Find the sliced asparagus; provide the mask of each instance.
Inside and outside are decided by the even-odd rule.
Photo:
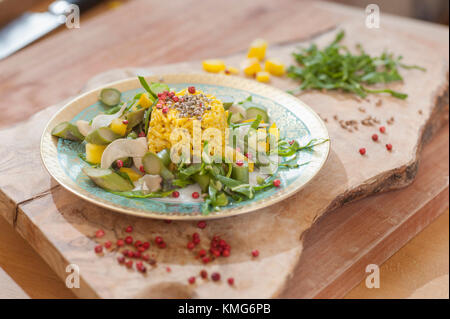
[[[84,167],[83,171],[95,184],[104,189],[110,191],[130,191],[135,187],[128,179],[124,178],[110,169],[95,168],[89,167]]]
[[[81,141],[85,138],[84,137],[79,131],[77,127],[73,124],[68,122],[63,122],[59,124],[52,130],[51,134],[54,136],[74,141]]]
[[[235,164],[232,165],[232,172],[231,177],[243,183],[249,184],[249,169],[247,164],[245,163],[241,166],[239,166]]]
[[[114,88],[104,88],[100,93],[99,100],[104,104],[107,106],[111,107],[116,105],[120,102],[121,92],[118,90]]]
[[[142,160],[144,169],[147,174],[155,175],[159,175],[164,178],[164,179],[169,180],[174,178],[174,175],[165,167],[163,162],[162,159],[152,152],[147,152],[149,153],[146,153]]]
[[[143,121],[145,111],[147,110],[145,109],[141,109],[134,111],[130,112],[125,115],[126,120],[128,121],[127,128],[129,132],[137,125]]]
[[[117,139],[121,137],[121,136],[112,131],[110,128],[104,127],[99,128],[93,131],[88,135],[86,137],[86,142],[99,145],[106,145]]]
[[[201,175],[197,173],[198,174],[193,175],[192,177],[194,181],[198,183],[201,189],[204,193],[208,191],[208,189],[210,182],[210,178],[207,174]]]
[[[158,152],[157,156],[161,159],[164,165],[164,166],[168,167],[171,162],[170,155],[170,149],[164,149],[159,152]]]
[[[246,119],[255,119],[259,114],[265,123],[269,123],[269,117],[267,113],[267,109],[264,107],[260,105],[256,104],[252,102],[246,102],[242,105],[246,108],[246,113],[245,115]]]

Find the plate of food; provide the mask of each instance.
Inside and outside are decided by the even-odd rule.
[[[292,195],[310,182],[323,166],[329,154],[330,144],[327,129],[318,115],[302,101],[284,91],[247,79],[224,75],[198,74],[168,74],[161,76],[138,77],[115,82],[83,94],[65,105],[48,123],[41,138],[41,155],[44,165],[53,178],[66,189],[85,200],[105,208],[127,214],[150,218],[188,220],[220,218],[251,212],[274,204]]]

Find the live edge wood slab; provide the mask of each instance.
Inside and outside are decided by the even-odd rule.
[[[415,70],[402,70],[405,82],[391,87],[410,94],[406,102],[384,96],[372,96],[364,100],[340,93],[307,92],[299,96],[326,120],[331,139],[332,151],[324,168],[306,188],[282,203],[247,215],[208,222],[207,228],[199,230],[194,222],[165,222],[123,216],[88,204],[66,191],[50,178],[41,165],[39,155],[39,136],[46,122],[61,104],[46,109],[36,114],[27,121],[1,131],[0,212],[64,280],[67,275],[65,270],[68,263],[80,266],[81,287],[73,291],[81,297],[124,298],[128,297],[207,298],[324,297],[340,296],[361,278],[361,268],[373,260],[363,260],[368,251],[377,252],[375,262],[382,262],[399,247],[395,234],[399,234],[404,242],[427,223],[421,207],[414,206],[414,200],[396,213],[386,216],[375,209],[379,204],[373,196],[360,214],[345,214],[345,209],[333,212],[334,224],[325,224],[305,253],[311,259],[318,258],[323,261],[317,268],[326,273],[322,275],[308,267],[297,269],[293,278],[294,269],[305,263],[305,258],[298,264],[302,251],[304,234],[320,216],[356,199],[409,185],[415,179],[422,147],[448,119],[448,29],[412,21],[384,16],[382,27],[377,30],[365,28],[360,15],[337,6],[330,9],[315,7],[318,16],[329,16],[336,26],[309,40],[322,45],[329,42],[335,35],[337,29],[344,29],[347,34],[345,41],[350,48],[360,42],[369,53],[378,53],[385,49],[405,56],[405,63],[417,64],[427,68],[426,72]],[[169,247],[165,249],[150,248],[157,261],[157,267],[151,267],[146,275],[119,266],[115,260],[119,253],[114,249],[99,257],[92,249],[97,243],[124,237],[126,225],[134,225],[133,238],[153,241],[155,236],[163,236]],[[200,233],[203,248],[215,234],[219,234],[233,247],[231,257],[219,259],[205,266],[185,248],[189,236],[196,232]],[[87,90],[100,84],[144,72],[160,73],[200,71],[199,62],[138,69],[113,70],[92,80],[82,89]],[[290,62],[289,53],[298,45],[308,45],[310,41],[271,46],[269,55]],[[326,254],[328,248],[320,245],[324,239],[335,235],[343,255]],[[444,207],[448,181],[435,188],[416,191],[432,193]],[[201,269],[220,272],[223,279],[218,283],[198,278]],[[296,84],[284,78],[274,80],[272,84],[283,89],[293,88]],[[355,120],[359,122],[358,129],[351,132],[341,127],[340,121]],[[379,134],[381,140],[376,143],[370,139],[381,124],[387,127],[386,134]],[[381,122],[373,126],[360,125],[368,115],[376,118]],[[354,244],[340,238],[344,233],[351,239],[357,232],[361,239]],[[237,65],[242,58],[242,54],[225,58],[229,63]],[[106,236],[99,241],[93,235],[99,227],[106,231]],[[443,133],[437,150],[448,145],[448,134]],[[196,285],[190,285],[186,280],[191,276],[198,276]],[[226,279],[231,276],[235,278],[234,287],[227,286]],[[367,155],[363,157],[357,152],[360,147],[366,147]],[[259,258],[251,258],[252,248],[260,251]],[[448,166],[442,166],[437,174],[448,174]],[[437,158],[448,158],[448,151],[442,150]],[[386,142],[394,145],[392,153],[385,149]],[[337,233],[335,227],[343,227],[347,232]]]

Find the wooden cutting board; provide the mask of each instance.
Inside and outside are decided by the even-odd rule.
[[[81,288],[74,291],[78,296],[86,297],[271,297],[280,295],[300,258],[303,234],[319,216],[358,198],[408,185],[413,181],[417,171],[419,155],[423,145],[448,118],[448,29],[385,16],[381,30],[370,30],[361,26],[360,15],[350,10],[339,11],[335,6],[332,11],[314,6],[318,16],[337,14],[343,23],[339,26],[347,31],[346,43],[351,47],[360,41],[370,53],[378,53],[385,48],[405,56],[405,62],[418,64],[429,69],[425,73],[415,70],[402,71],[406,83],[393,86],[411,95],[406,102],[387,97],[371,97],[364,101],[345,94],[309,92],[300,97],[326,119],[332,142],[332,152],[324,169],[308,187],[281,204],[248,215],[209,222],[205,229],[199,230],[194,223],[168,223],[127,217],[95,207],[75,197],[56,184],[45,172],[39,160],[39,135],[48,119],[61,105],[54,106],[36,114],[30,120],[0,132],[0,138],[5,142],[0,147],[3,156],[0,174],[0,205],[2,213],[43,257],[63,279],[68,274],[64,271],[69,262],[79,265],[81,272]],[[292,288],[288,287],[285,294],[295,297],[335,296],[342,295],[343,290],[351,288],[345,282],[361,278],[360,269],[363,263],[360,256],[381,249],[377,260],[382,261],[398,247],[377,245],[373,238],[388,238],[395,242],[396,236],[382,236],[383,232],[370,225],[390,226],[388,233],[396,234],[404,241],[419,228],[401,230],[400,226],[414,216],[424,216],[423,211],[414,206],[405,206],[403,218],[399,212],[389,210],[388,223],[377,214],[367,214],[366,219],[357,215],[337,215],[335,224],[324,228],[323,237],[333,236],[335,226],[346,225],[344,234],[353,234],[355,228],[361,232],[361,246],[354,246],[342,241],[340,248],[355,253],[345,256],[345,268],[342,259],[327,260],[334,254],[324,254],[319,244],[316,249],[305,251],[311,259],[322,258],[327,276],[310,273]],[[96,244],[93,234],[100,227],[107,232],[106,238],[114,240],[125,235],[124,228],[130,224],[134,226],[133,236],[137,239],[149,240],[161,234],[169,244],[166,250],[153,249],[159,264],[144,276],[119,266],[115,260],[116,252],[110,252],[99,258],[92,249]],[[185,248],[188,238],[194,232],[199,232],[205,244],[218,233],[233,246],[231,257],[204,266]],[[100,83],[133,75],[136,69],[115,70],[92,80],[83,88],[86,90]],[[219,283],[197,279],[197,285],[188,285],[187,278],[198,273],[202,269],[221,272],[223,280]],[[357,132],[342,128],[338,120],[364,120],[369,115],[382,121],[376,126],[359,125]],[[199,62],[149,68],[149,72],[193,71],[199,69]],[[272,46],[269,54],[289,62],[289,54],[298,43]],[[335,28],[311,39],[320,44],[329,42],[335,35]],[[377,131],[378,125],[386,125],[387,132],[378,143],[371,142],[370,136]],[[284,89],[290,88],[295,84],[285,79],[277,79],[272,84]],[[229,275],[236,279],[235,287],[229,287],[224,281]],[[236,64],[242,59],[242,55],[228,57],[227,62]],[[449,184],[440,187],[430,198],[439,197]],[[362,158],[358,153],[358,147],[367,147],[368,155]],[[252,258],[249,252],[253,249],[260,250],[260,257]],[[386,152],[384,143],[393,143],[394,151]],[[422,226],[428,223],[421,219]],[[329,288],[333,293],[325,293]]]

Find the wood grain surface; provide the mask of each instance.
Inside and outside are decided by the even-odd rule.
[[[411,70],[404,72],[405,82],[400,88],[411,95],[406,102],[384,97],[382,108],[376,106],[379,98],[361,101],[344,94],[323,94],[312,92],[304,93],[301,98],[327,119],[333,147],[333,151],[325,168],[310,186],[277,207],[244,216],[209,223],[200,235],[207,239],[220,232],[236,249],[228,260],[206,266],[209,271],[219,269],[223,276],[239,274],[235,288],[208,282],[192,286],[187,285],[187,278],[204,268],[185,251],[186,237],[197,229],[193,223],[173,223],[169,225],[162,222],[128,218],[94,207],[74,197],[53,182],[39,166],[36,131],[42,130],[44,121],[59,107],[53,107],[35,115],[30,121],[0,132],[0,138],[8,142],[0,147],[2,153],[12,148],[10,143],[23,131],[31,132],[18,145],[17,150],[8,157],[7,168],[0,171],[2,177],[0,186],[4,215],[63,279],[67,263],[77,263],[82,270],[82,287],[75,293],[83,297],[265,297],[279,295],[299,258],[302,248],[301,236],[320,215],[345,203],[371,194],[407,185],[414,179],[417,168],[418,155],[423,144],[446,119],[448,112],[447,78],[448,66],[448,30],[407,20],[386,19],[381,32],[371,32],[361,26],[359,12],[308,4],[317,19],[309,24],[310,35],[324,32],[320,17],[331,17],[347,21],[339,25],[351,36],[348,40],[350,47],[359,41],[371,52],[378,52],[386,47],[409,58],[408,63],[419,64],[428,68],[427,72],[419,76]],[[160,233],[167,238],[171,249],[158,252],[158,265],[143,282],[141,274],[131,273],[116,264],[113,251],[102,258],[95,256],[93,234],[98,227],[108,230],[108,238],[114,239],[124,235],[123,230],[128,223],[135,226],[135,235],[146,239]],[[382,137],[395,145],[394,153],[387,153],[382,144],[369,141],[374,128],[361,127],[357,135],[342,129],[337,121],[330,120],[337,114],[340,118],[361,120],[369,114],[377,117],[383,122],[395,115],[395,124],[388,128],[388,135]],[[295,45],[290,44],[272,48],[270,54],[287,60]],[[200,64],[196,63],[149,69],[154,72],[175,70],[197,70]],[[85,89],[101,80],[132,74],[133,70],[114,72],[90,82]],[[335,35],[333,30],[313,39],[320,43],[327,43]],[[262,252],[259,259],[253,261],[248,252],[256,247]],[[294,83],[280,79],[272,84],[289,89]],[[369,156],[362,158],[356,151],[361,145],[367,146]],[[384,254],[390,254],[400,247],[385,247]],[[19,163],[25,160],[30,163],[27,173]],[[237,63],[243,56],[230,56],[228,61]],[[342,295],[342,287],[331,288],[335,295]],[[29,177],[27,187],[23,187],[24,175]],[[328,287],[333,287],[333,280],[327,280]],[[165,271],[165,266],[171,266],[172,272]],[[272,279],[261,283],[261,277]],[[365,113],[357,109],[362,106],[366,109]],[[352,264],[359,260],[350,258]]]

